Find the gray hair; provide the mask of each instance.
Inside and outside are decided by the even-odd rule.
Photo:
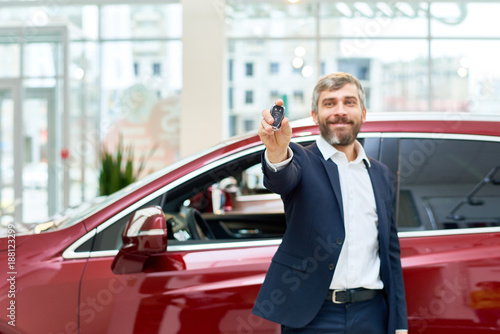
[[[357,88],[360,101],[361,109],[363,111],[366,107],[366,99],[365,92],[359,80],[354,76],[348,73],[342,72],[334,72],[323,77],[319,80],[314,89],[312,100],[311,110],[317,113],[318,109],[318,102],[319,96],[322,91],[335,91],[342,88],[345,84],[354,84]]]

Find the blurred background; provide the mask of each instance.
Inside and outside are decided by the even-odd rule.
[[[27,223],[43,220],[67,208],[77,206],[104,193],[99,183],[103,168],[103,153],[114,155],[120,151],[134,163],[134,180],[231,137],[255,130],[260,122],[261,109],[270,107],[277,98],[284,99],[289,119],[309,117],[312,90],[319,77],[334,71],[350,72],[359,78],[366,89],[368,112],[415,111],[437,111],[479,113],[500,113],[500,31],[497,26],[500,1],[354,2],[269,0],[265,1],[215,0],[148,1],[88,0],[36,0],[12,1],[0,0],[0,224],[4,226],[11,221]]]

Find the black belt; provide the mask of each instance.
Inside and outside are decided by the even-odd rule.
[[[370,300],[376,297],[382,290],[375,290],[360,288],[355,289],[339,290],[329,290],[325,300],[330,300],[334,303],[340,304],[343,303],[350,303]]]

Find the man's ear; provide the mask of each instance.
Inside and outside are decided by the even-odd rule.
[[[365,108],[362,112],[362,123],[365,123],[366,121],[366,117],[367,109]]]
[[[311,110],[311,116],[315,124],[318,125],[319,123],[318,116],[317,112],[313,110],[312,112]]]

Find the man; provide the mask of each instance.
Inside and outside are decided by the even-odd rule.
[[[273,258],[252,313],[282,325],[282,333],[315,333],[382,334],[407,333],[407,317],[399,245],[392,207],[393,196],[390,172],[384,165],[367,157],[356,137],[366,117],[365,93],[358,79],[349,74],[340,72],[321,77],[314,90],[311,116],[320,129],[321,136],[315,143],[305,148],[290,142],[292,130],[286,117],[278,131],[273,131],[271,127],[273,119],[268,110],[264,110],[259,135],[266,148],[263,157],[264,182],[267,188],[281,195],[285,208],[287,227],[282,242]],[[284,104],[278,99],[277,104]]]

